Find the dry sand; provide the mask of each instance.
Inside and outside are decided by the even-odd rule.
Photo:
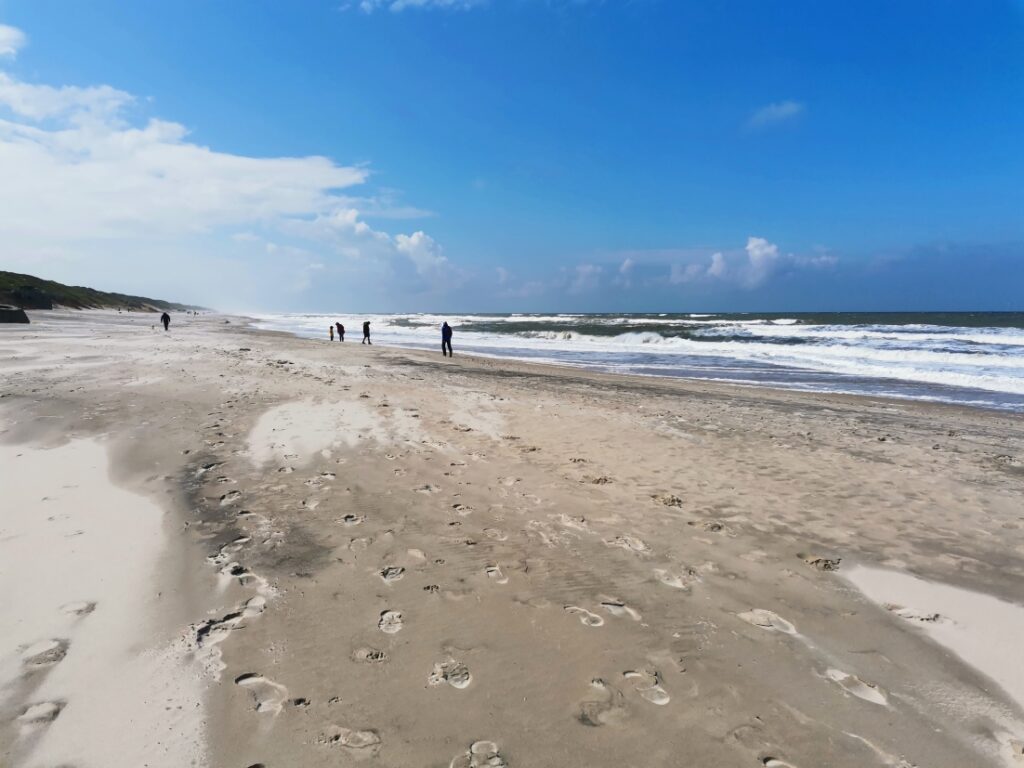
[[[250,330],[240,318],[177,318],[166,335],[147,314],[34,312],[32,326],[0,327],[0,590],[0,764],[15,766],[503,766],[918,766],[926,768],[1024,765],[1020,617],[1024,580],[1024,429],[1018,416],[879,399],[803,394],[618,376],[289,337]]]

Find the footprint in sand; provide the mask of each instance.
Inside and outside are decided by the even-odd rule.
[[[200,477],[210,471],[222,465],[225,462],[212,462],[201,465],[196,471],[196,476]]]
[[[601,627],[604,623],[604,619],[598,615],[578,606],[569,605],[563,607],[567,613],[574,614],[579,614],[579,621],[586,626],[593,627]]]
[[[751,624],[765,630],[782,632],[783,633],[793,635],[797,634],[795,627],[792,623],[782,618],[773,612],[765,609],[753,609],[753,610],[737,614],[738,617]]]
[[[361,524],[365,521],[365,517],[363,515],[347,514],[337,520],[338,523],[349,526]]]
[[[643,554],[649,553],[650,550],[646,543],[636,537],[628,535],[620,535],[609,539],[605,539],[604,542],[607,546],[621,548],[638,553]]]
[[[607,612],[616,617],[625,617],[627,616],[635,621],[640,621],[641,615],[638,611],[627,605],[622,601],[616,598],[600,595],[601,603],[601,607]]]
[[[241,625],[245,619],[257,616],[265,610],[266,600],[263,596],[257,595],[243,603],[237,610],[227,614],[220,619],[210,619],[200,624],[195,627],[194,642],[195,647],[207,661],[208,665],[218,674],[224,666],[219,657],[219,651],[216,647],[227,638],[230,633]]]
[[[388,662],[388,656],[385,651],[368,647],[361,647],[354,651],[352,657],[355,661],[374,664],[383,663]]]
[[[398,566],[387,566],[378,573],[385,583],[390,583],[399,580],[404,576],[405,568]]]
[[[241,586],[248,586],[254,583],[265,586],[266,584],[265,580],[253,573],[237,562],[232,561],[224,565],[219,571],[220,575],[226,578],[236,578]]]
[[[487,565],[485,568],[486,575],[497,584],[506,584],[509,580],[507,576],[505,576],[498,565],[494,564],[495,565]]]
[[[413,491],[418,493],[429,494],[437,493],[440,489],[439,487],[431,484],[425,484],[425,485],[414,488]]]
[[[581,516],[571,516],[561,512],[559,515],[552,517],[557,523],[568,528],[581,532],[590,533],[591,531],[585,517]]]
[[[452,510],[461,516],[465,516],[470,514],[473,512],[473,508],[471,506],[460,503],[456,503],[452,505]]]
[[[23,665],[30,669],[41,669],[55,665],[65,658],[68,648],[68,641],[64,639],[48,639],[34,644],[25,649],[22,655]]]
[[[805,564],[818,570],[830,572],[839,570],[841,558],[829,558],[814,554],[810,554],[798,553],[797,555]]]
[[[468,668],[464,663],[450,659],[445,662],[435,663],[432,671],[428,678],[428,685],[435,686],[446,683],[457,689],[466,689],[472,681],[472,676]]]
[[[676,571],[672,571],[665,569],[654,569],[654,574],[658,581],[667,586],[678,589],[685,590],[697,583],[701,580],[698,572],[692,568],[686,568]]]
[[[503,530],[495,528],[484,528],[483,533],[489,538],[496,541],[505,541],[508,539],[508,535]]]
[[[666,506],[678,508],[682,507],[684,504],[683,500],[679,497],[673,494],[656,494],[651,497],[653,500]]]
[[[663,706],[669,703],[670,697],[661,684],[662,680],[658,672],[630,670],[623,673],[623,678],[636,681],[634,688],[644,699],[656,705]]]
[[[472,744],[469,749],[455,756],[450,763],[449,768],[508,768],[508,763],[500,754],[497,743],[489,741],[477,741]]]
[[[227,506],[236,503],[241,497],[241,492],[234,490],[226,493],[220,497],[220,506]]]
[[[874,684],[862,680],[856,676],[834,668],[829,668],[825,674],[828,679],[836,683],[847,692],[859,698],[869,702],[884,706],[888,704],[887,696],[884,691]]]
[[[59,715],[66,703],[62,701],[47,701],[29,705],[15,720],[22,726],[38,726],[48,724],[54,721]]]
[[[347,750],[354,756],[360,759],[373,756],[380,749],[381,739],[377,732],[371,729],[361,730],[355,730],[337,726],[331,726],[328,732],[321,737],[321,742],[331,746],[339,746]]]
[[[727,531],[726,527],[721,522],[714,520],[699,520],[697,521],[691,521],[687,523],[689,526],[696,527],[708,532],[718,533]]]
[[[246,673],[235,678],[234,684],[247,688],[253,697],[254,707],[257,712],[275,715],[280,713],[284,704],[288,697],[288,692],[286,687],[270,680],[262,675],[255,673]]]
[[[608,724],[621,714],[624,707],[624,698],[621,692],[601,679],[596,678],[591,681],[591,686],[603,694],[603,700],[591,700],[583,701],[580,705],[580,711],[576,719],[585,726],[598,727]]]
[[[774,757],[766,757],[761,760],[762,764],[767,768],[796,768],[793,764]]]
[[[96,603],[89,601],[78,601],[65,604],[60,607],[61,612],[69,615],[84,616],[92,613],[96,607]]]
[[[396,634],[403,628],[403,617],[401,611],[387,610],[381,613],[378,624],[378,628],[383,632],[389,634]]]

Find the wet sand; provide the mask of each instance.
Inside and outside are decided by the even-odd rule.
[[[106,541],[102,562],[122,579],[117,592],[76,579],[70,540],[48,532],[39,566],[62,575],[53,591],[39,585],[22,531],[45,531],[46,503],[24,492],[16,514],[0,518],[2,588],[27,595],[0,628],[0,762],[19,765],[138,766],[140,759],[102,755],[95,742],[122,730],[114,716],[92,727],[73,755],[62,732],[74,711],[102,712],[110,697],[60,671],[86,662],[86,628],[113,602],[139,616],[116,653],[149,664],[153,679],[188,680],[191,714],[171,706],[174,739],[140,745],[150,766],[500,766],[1014,766],[1024,738],[1018,668],[980,667],[922,625],[933,611],[1004,656],[1013,624],[984,613],[906,604],[894,580],[858,591],[858,564],[982,593],[1019,610],[1024,578],[1024,428],[1019,417],[946,406],[596,374],[524,364],[301,339],[248,329],[241,318],[177,318],[166,335],[149,315],[35,313],[31,327],[0,327],[0,477],[6,490],[21,474],[11,452],[50,468],[33,486],[41,499],[67,493],[65,520]],[[80,498],[110,493],[142,499],[130,513],[161,521],[151,543]],[[127,675],[121,694],[146,723],[171,696],[150,697]],[[61,491],[85,460],[59,451],[88,452],[102,484]],[[58,659],[39,668],[25,666],[26,651],[53,638],[64,642]],[[66,629],[54,615],[58,597],[97,605]],[[116,664],[113,652],[88,657],[101,672]],[[61,698],[58,710],[34,710],[30,707]]]

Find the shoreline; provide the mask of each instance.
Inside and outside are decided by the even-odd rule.
[[[211,765],[467,765],[480,756],[514,765],[619,766],[674,766],[682,753],[699,765],[1008,766],[1024,730],[1024,710],[987,678],[920,633],[920,621],[868,600],[842,574],[857,564],[880,567],[1015,602],[1024,586],[1024,528],[1018,501],[1024,488],[1024,428],[1013,415],[962,406],[613,374],[467,355],[444,360],[429,352],[379,346],[351,349],[250,327],[246,318],[207,315],[154,331],[145,317],[63,313],[35,325],[0,330],[0,443],[13,446],[106,437],[114,482],[160,501],[170,546],[155,566],[166,589],[178,589],[180,610],[158,611],[186,645],[190,673],[203,682],[207,763]],[[0,758],[26,768],[14,723],[0,723]],[[12,640],[0,633],[0,657]]]
[[[784,402],[789,395],[796,399],[835,401],[853,406],[862,403],[878,406],[949,409],[970,414],[981,414],[1013,420],[1021,414],[1016,411],[938,400],[904,398],[888,394],[880,395],[852,392],[807,390],[772,386],[768,384],[746,383],[665,375],[600,371],[585,366],[558,362],[536,362],[515,358],[459,351],[448,364],[464,359],[482,364],[481,368],[492,367],[507,368],[513,376],[518,369],[524,375],[535,375],[541,378],[550,370],[552,377],[571,379],[604,381],[613,389],[617,380],[623,380],[623,386],[639,391],[650,389],[659,390],[658,384],[666,385],[665,393],[676,391],[713,397],[747,395],[746,400],[756,400],[758,394],[779,395],[779,401]],[[301,336],[293,332],[256,328],[255,323],[260,322],[246,315],[233,316],[248,323],[247,331],[276,338],[314,344],[331,344],[330,341]],[[419,348],[375,343],[372,348],[399,355],[408,355],[419,361],[427,362],[435,360],[437,353]]]
[[[790,318],[778,325],[760,315],[744,321],[731,318],[694,319],[684,315],[642,317],[626,323],[624,316],[498,316],[456,315],[458,345],[466,354],[619,373],[739,384],[809,392],[840,392],[916,400],[950,402],[1013,413],[1024,412],[1024,391],[1017,380],[1024,372],[1010,351],[1024,354],[1024,338],[1011,327],[969,329],[938,326],[932,332],[918,332],[925,326],[829,325],[826,317],[814,318],[825,325],[802,325]],[[440,324],[441,315],[359,315],[376,323],[376,332],[385,343],[403,348],[431,351],[436,349],[431,321]],[[327,340],[311,321],[327,323],[326,315],[257,315],[253,322],[258,329],[287,331],[302,339]],[[839,312],[834,316],[851,323],[850,316]],[[919,313],[925,323],[934,313]]]

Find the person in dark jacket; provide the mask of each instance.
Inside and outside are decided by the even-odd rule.
[[[370,340],[370,321],[363,321],[363,337],[362,344],[373,344]]]
[[[169,330],[169,326],[171,319],[168,313],[165,311],[162,315],[160,320],[164,327],[166,332]]]
[[[344,337],[345,329],[343,325],[339,322],[337,322],[336,325],[339,341],[344,342]]]
[[[442,353],[446,356],[453,356],[452,350],[451,341],[453,331],[450,325],[445,321],[442,327]]]

